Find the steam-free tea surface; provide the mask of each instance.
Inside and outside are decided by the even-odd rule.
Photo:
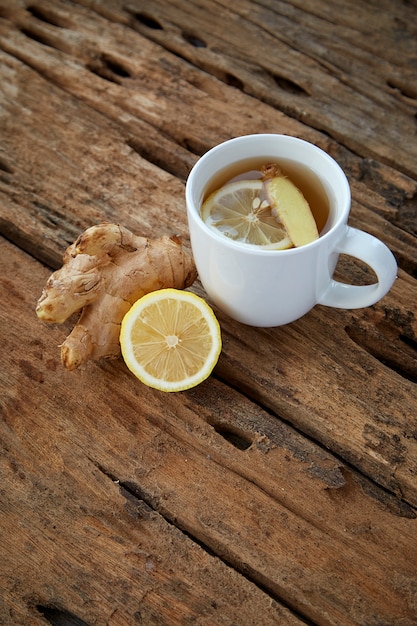
[[[329,216],[329,199],[322,183],[319,179],[312,171],[298,163],[288,160],[271,157],[266,157],[259,159],[245,159],[229,166],[221,171],[213,177],[207,186],[204,196],[205,201],[212,193],[230,183],[241,181],[250,181],[262,179],[263,175],[261,168],[271,163],[275,164],[279,169],[283,177],[289,178],[300,191],[306,199],[312,212],[320,233],[325,226]]]

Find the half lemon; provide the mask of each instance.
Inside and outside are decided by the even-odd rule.
[[[291,248],[293,244],[282,222],[276,214],[265,193],[263,180],[240,180],[225,185],[213,193],[204,201],[201,211],[201,217],[207,225],[235,241],[259,246],[265,249],[280,250]]]
[[[221,336],[219,324],[211,307],[200,297],[190,292],[168,288],[152,292],[139,299],[131,308],[122,321],[120,337],[121,351],[126,364],[136,377],[149,386],[166,392],[181,391],[196,386],[209,376],[217,362],[221,349]]]

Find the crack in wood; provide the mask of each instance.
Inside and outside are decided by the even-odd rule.
[[[308,96],[312,95],[309,92],[296,82],[282,76],[275,74],[270,74],[270,75],[279,89],[283,90],[292,95]]]
[[[206,48],[207,46],[206,42],[204,40],[197,36],[193,34],[183,31],[181,34],[184,40],[191,45],[196,48]]]
[[[404,500],[396,487],[397,480],[394,486],[386,487],[359,469],[360,465],[355,458],[348,458],[333,450],[331,454],[334,461],[340,463],[335,467],[322,467],[318,461],[314,461],[310,458],[306,445],[307,441],[321,451],[327,452],[327,448],[317,439],[304,432],[282,416],[277,414],[249,391],[245,391],[240,387],[234,386],[229,382],[216,376],[219,381],[237,391],[259,407],[263,411],[280,422],[295,434],[301,436],[303,443],[297,447],[297,439],[293,438],[287,439],[280,439],[278,432],[265,431],[268,440],[274,445],[287,447],[291,454],[300,461],[310,463],[306,472],[325,483],[327,489],[343,492],[347,482],[346,478],[350,473],[356,479],[365,493],[376,501],[385,506],[395,515],[411,519],[415,519],[417,515],[415,508]],[[213,420],[205,416],[209,424],[215,428]],[[250,480],[246,475],[237,472],[244,480]],[[255,481],[250,481],[259,488],[263,488]],[[259,447],[258,441],[254,440],[252,445]],[[270,497],[275,498],[271,493],[267,492]],[[219,423],[218,428],[222,428],[223,424]],[[245,438],[249,434],[245,432]]]
[[[213,548],[187,529],[175,519],[168,515],[166,511],[163,512],[158,506],[155,500],[141,488],[138,484],[131,481],[122,481],[118,479],[110,472],[103,467],[96,464],[100,471],[118,485],[122,496],[126,499],[130,508],[133,504],[137,510],[144,510],[148,512],[148,518],[150,512],[159,515],[165,522],[179,530],[184,536],[197,545],[209,555],[222,561],[226,566],[231,568],[237,572],[244,578],[268,596],[272,602],[275,602],[291,611],[300,621],[308,626],[315,626],[317,625],[303,615],[294,607],[284,599],[278,596],[269,589],[266,583],[262,581],[255,571],[245,565],[227,557],[221,550]],[[59,623],[53,626],[61,626]],[[144,516],[139,516],[142,520]]]
[[[33,17],[52,26],[59,28],[66,28],[68,25],[66,21],[64,24],[64,21],[56,16],[56,15],[52,10],[42,6],[31,5],[25,8]]]
[[[142,12],[136,12],[127,8],[126,10],[129,12],[133,19],[139,22],[143,25],[153,30],[163,30],[163,27],[157,19],[152,16],[148,13]]]
[[[171,136],[161,134],[156,127],[149,125],[149,131],[146,136],[145,140],[138,137],[131,137],[126,141],[126,145],[139,155],[140,157],[182,180],[185,181],[195,160],[192,154],[185,148],[183,149]]]
[[[398,80],[396,78],[392,78],[387,80],[387,86],[391,89],[399,93],[403,96],[409,99],[413,100],[417,100],[417,92],[416,87],[412,84],[408,84],[404,81]]]
[[[122,79],[131,77],[131,72],[119,61],[107,54],[102,53],[98,58],[92,60],[85,65],[87,69],[101,78],[120,85],[122,84]]]
[[[369,328],[360,326],[356,323],[352,323],[345,328],[346,333],[353,342],[384,365],[405,379],[417,384],[417,341],[414,335],[411,325],[414,319],[414,314],[409,310],[409,318],[405,320],[404,316],[395,318],[395,311],[387,311],[387,314],[395,324],[397,333],[393,333],[393,324],[386,328],[386,324]]]
[[[45,618],[52,626],[89,626],[85,621],[79,618],[75,615],[68,611],[64,610],[51,606],[36,605],[36,608]]]
[[[224,424],[220,424],[213,421],[211,424],[216,432],[223,437],[226,441],[239,450],[244,451],[249,449],[255,439],[253,435],[243,432],[242,430],[231,427],[229,427]]]
[[[47,36],[43,33],[41,34],[36,28],[30,27],[21,27],[20,32],[27,37],[39,43],[48,47],[56,49],[56,47]]]
[[[0,170],[6,173],[7,174],[14,174],[14,171],[12,167],[4,160],[0,158]]]

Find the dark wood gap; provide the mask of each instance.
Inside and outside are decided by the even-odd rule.
[[[57,49],[55,45],[51,43],[51,41],[45,36],[33,29],[24,27],[25,28],[20,28],[20,32],[27,37],[41,44],[54,49]]]
[[[82,620],[73,614],[65,610],[60,609],[52,606],[37,605],[36,608],[39,613],[53,626],[90,626],[83,620]]]
[[[133,19],[137,21],[141,24],[150,29],[155,30],[163,30],[163,27],[158,20],[148,13],[144,12],[136,12],[127,8],[126,10],[129,12]]]
[[[409,86],[405,84],[405,81],[397,81],[393,79],[387,79],[387,86],[391,89],[397,92],[403,96],[409,99],[416,100],[417,98],[417,94],[415,88],[411,85]]]
[[[293,81],[281,76],[274,74],[270,74],[278,88],[292,95],[299,96],[304,96],[309,97],[310,95],[303,87]]]
[[[223,425],[214,423],[211,424],[216,432],[225,439],[225,440],[236,448],[242,451],[249,449],[253,442],[253,438],[250,437],[245,433],[238,431],[233,428],[229,428]]]
[[[185,181],[192,165],[185,160],[181,159],[179,155],[173,155],[171,151],[161,148],[161,144],[156,142],[150,146],[149,137],[148,136],[148,141],[143,143],[133,138],[128,140],[126,143],[132,150],[145,160],[181,180]]]
[[[106,54],[102,54],[101,58],[106,67],[114,74],[123,78],[127,78],[131,77],[131,72],[118,61]]]
[[[97,58],[92,60],[85,65],[87,69],[99,77],[111,82],[121,85],[122,83],[122,79],[131,77],[131,72],[118,61],[106,54],[102,54]]]
[[[409,347],[408,354],[404,357],[405,351],[398,349],[392,341],[381,344],[375,336],[369,336],[369,334],[352,326],[346,326],[345,331],[351,340],[382,364],[412,383],[417,383],[417,351],[414,356],[411,351],[416,350],[417,342],[415,339],[404,335],[399,335],[397,341],[402,343]]]
[[[400,334],[399,339],[412,348],[417,351],[417,340],[408,336]]]
[[[14,171],[12,167],[8,165],[8,164],[5,160],[0,158],[0,170],[8,174],[14,174]]]
[[[41,21],[52,26],[59,28],[65,28],[69,25],[60,19],[49,9],[35,5],[31,5],[25,8],[32,16]]]
[[[188,43],[194,47],[199,48],[206,48],[207,46],[206,42],[199,37],[193,34],[183,31],[181,34],[184,40]]]

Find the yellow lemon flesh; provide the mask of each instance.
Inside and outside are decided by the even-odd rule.
[[[149,293],[138,300],[125,315],[121,325],[120,342],[122,354],[128,368],[146,385],[166,392],[181,391],[196,386],[209,376],[217,362],[221,349],[221,336],[219,324],[210,306],[200,297],[190,292],[173,289],[163,289]]]
[[[283,176],[277,176],[265,181],[266,191],[268,198],[273,206],[272,213],[280,218],[290,239],[296,247],[308,244],[315,240],[319,237],[318,229],[309,205],[300,190],[287,178]]]
[[[235,241],[260,247],[264,249],[282,250],[292,247],[292,243],[279,217],[271,212],[273,208],[265,194],[263,180],[242,180],[227,184],[211,194],[204,202],[201,211],[201,217],[207,225]]]

